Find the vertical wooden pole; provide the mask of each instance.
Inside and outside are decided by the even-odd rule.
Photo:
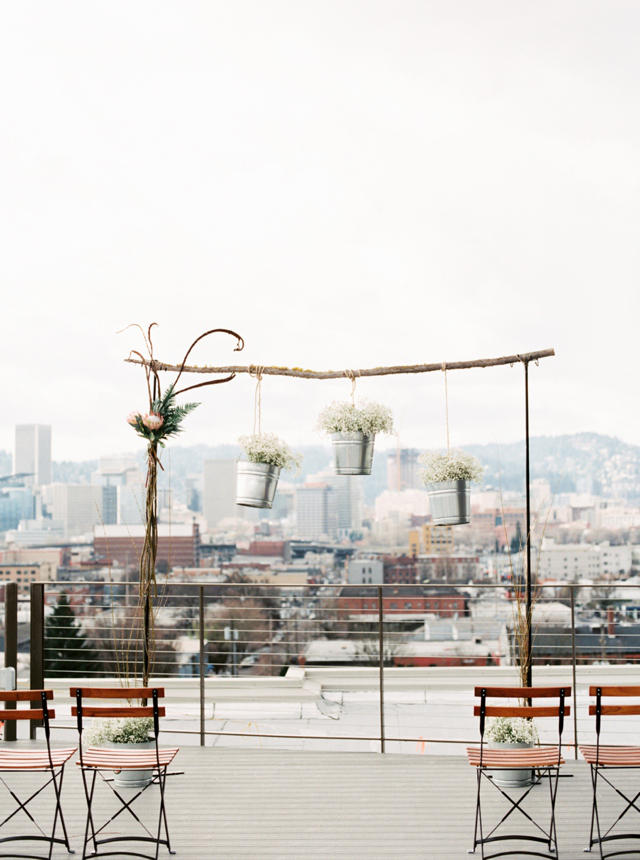
[[[30,594],[30,689],[44,689],[44,608],[45,602],[44,583],[31,583]],[[30,720],[30,738],[35,740],[37,727],[41,726],[42,722],[38,720]]]
[[[14,668],[17,686],[17,653],[18,631],[18,584],[13,582],[7,582],[4,586],[5,630],[5,651],[4,662],[5,668]],[[4,727],[4,741],[16,741],[16,720],[6,720]],[[15,702],[6,702],[3,707],[10,709],[17,707]]]
[[[199,587],[199,698],[200,720],[200,745],[205,746],[205,662],[204,611],[204,588],[201,584]]]
[[[531,519],[530,478],[530,443],[529,408],[528,360],[524,360],[525,398],[525,483],[526,505],[526,609],[527,673],[527,686],[532,686],[533,639],[532,634],[532,589],[531,566]]]
[[[384,710],[384,643],[383,622],[384,618],[383,607],[383,586],[378,586],[378,624],[379,672],[379,698],[380,720],[380,752],[385,754],[385,733]]]

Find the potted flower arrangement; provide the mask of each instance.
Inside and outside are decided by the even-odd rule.
[[[491,748],[500,749],[516,749],[529,748],[539,743],[538,733],[535,725],[532,720],[520,717],[496,717],[488,723],[485,736]],[[492,770],[494,783],[504,787],[521,787],[530,784],[533,772],[530,768],[509,768]]]
[[[293,454],[287,444],[273,434],[255,434],[239,438],[247,459],[237,461],[236,476],[236,504],[258,508],[271,508],[281,470],[300,465],[301,459],[298,455]]]
[[[393,418],[389,408],[376,402],[363,403],[361,409],[348,402],[333,402],[322,411],[319,417],[319,425],[322,430],[331,436],[334,452],[336,475],[368,475],[371,473],[376,433],[393,433]]]
[[[133,718],[126,718],[100,721],[95,723],[87,733],[87,742],[93,746],[114,749],[137,750],[155,748],[155,741],[152,736],[153,730],[153,720],[149,718]],[[150,783],[153,777],[153,769],[127,769],[115,773],[114,780],[115,786],[123,788],[141,788]]]
[[[429,495],[433,525],[454,525],[468,523],[470,519],[470,482],[479,480],[482,475],[483,468],[477,459],[461,451],[452,450],[445,454],[427,453],[421,456],[420,461],[425,467],[422,472],[422,478]]]

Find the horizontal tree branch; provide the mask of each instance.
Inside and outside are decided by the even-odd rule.
[[[318,371],[294,367],[248,365],[250,366],[230,365],[216,367],[191,365],[183,368],[184,372],[204,374],[237,374],[241,373],[269,375],[311,379],[328,379],[422,373],[446,370],[455,370],[506,365],[512,365],[518,362],[530,362],[555,355],[554,348],[494,358],[424,364],[384,366],[371,368]],[[151,363],[156,371],[180,371],[181,365],[169,364],[155,360]],[[129,357],[125,361],[130,363],[149,366],[150,361]]]

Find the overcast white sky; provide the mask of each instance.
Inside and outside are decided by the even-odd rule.
[[[191,339],[207,327],[235,327],[247,340],[244,355],[223,338],[198,351],[196,363],[224,363],[243,355],[247,363],[339,368],[486,357],[555,346],[558,356],[532,368],[532,433],[545,435],[593,429],[639,444],[638,361],[640,222],[640,3],[615,0],[466,0],[269,0],[14,2],[0,8],[0,175],[2,319],[0,346],[3,385],[0,448],[11,449],[15,422],[52,423],[55,459],[85,458],[134,449],[140,444],[123,417],[146,403],[143,374],[121,360],[140,343],[135,330],[115,335],[126,323],[158,321],[157,357],[177,362]],[[449,374],[452,443],[516,440],[522,436],[521,368],[453,372]],[[404,444],[432,447],[444,441],[442,375],[359,382],[358,394],[390,403]],[[325,401],[349,394],[349,382],[264,381],[264,427],[296,444],[317,442],[316,415]],[[230,442],[251,429],[253,382],[243,377],[202,393],[203,406],[189,417],[181,444]]]

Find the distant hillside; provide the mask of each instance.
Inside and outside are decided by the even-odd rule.
[[[590,492],[640,502],[640,446],[631,445],[612,437],[591,432],[551,437],[533,437],[531,441],[531,470],[533,479],[542,478],[548,480],[554,494],[565,492]],[[476,456],[486,468],[484,486],[519,491],[524,490],[524,442],[502,444],[468,445],[464,449]],[[178,494],[182,491],[186,477],[201,475],[205,459],[232,459],[240,455],[240,447],[233,445],[208,445],[176,446],[168,447],[163,454],[165,470],[159,477],[161,486],[170,484]],[[330,445],[297,446],[304,458],[300,474],[286,473],[287,480],[301,482],[309,475],[322,470],[330,464],[332,457]],[[97,467],[97,460],[77,462],[67,461],[53,463],[54,481],[86,482]],[[378,450],[371,476],[363,480],[364,499],[370,503],[386,486],[386,452]],[[0,476],[11,472],[11,455],[0,450]],[[141,450],[132,455],[144,469],[145,453]]]
[[[572,435],[533,437],[531,441],[531,469],[532,479],[541,478],[549,480],[553,494],[564,492],[590,492],[615,497],[620,496],[632,501],[640,501],[640,446],[631,445],[613,437],[592,433],[581,433]],[[524,485],[524,444],[520,442],[508,444],[471,445],[465,448],[479,458],[486,468],[485,484],[515,490],[522,489]]]

